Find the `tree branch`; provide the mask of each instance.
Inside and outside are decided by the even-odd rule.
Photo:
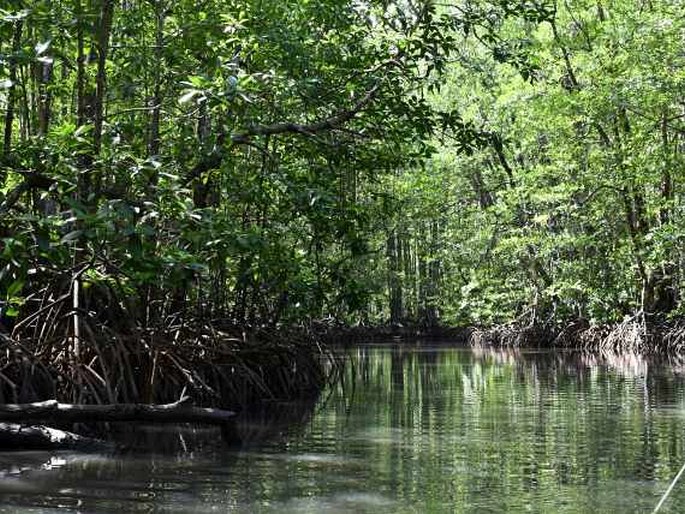
[[[98,422],[119,422],[123,421],[136,422],[148,421],[153,422],[174,423],[195,422],[221,425],[234,422],[236,414],[231,411],[209,408],[195,407],[187,404],[189,397],[184,397],[174,403],[157,405],[139,404],[117,404],[105,405],[83,404],[67,404],[59,403],[55,400],[26,404],[0,404],[0,420],[20,422],[75,422],[79,423]]]
[[[256,137],[289,134],[298,134],[312,137],[321,132],[339,129],[359,113],[374,99],[381,85],[378,83],[366,93],[366,94],[349,109],[341,111],[331,117],[308,124],[299,124],[291,122],[285,122],[266,125],[251,125],[244,130],[230,135],[232,145],[246,145],[260,148],[251,140]],[[208,171],[220,167],[224,157],[220,142],[217,140],[217,146],[214,150],[199,161],[190,171],[183,182],[185,186]]]
[[[0,204],[0,216],[10,211],[19,200],[23,194],[32,189],[39,189],[48,190],[55,181],[39,173],[32,171],[14,170],[23,176],[24,180],[7,193],[4,199]]]
[[[351,109],[342,111],[328,118],[309,124],[300,124],[289,122],[277,123],[269,125],[254,125],[249,127],[243,131],[231,135],[231,141],[235,144],[246,144],[250,141],[252,137],[286,134],[300,134],[311,136],[318,132],[332,130],[337,128],[352,119],[368,105],[373,100],[379,89],[379,84],[376,84],[371,90],[354,105]]]

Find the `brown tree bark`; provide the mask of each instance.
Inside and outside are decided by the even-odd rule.
[[[102,405],[80,404],[69,404],[59,403],[55,400],[25,404],[0,404],[0,420],[15,422],[48,422],[71,423],[116,422],[203,423],[221,425],[234,422],[236,416],[235,412],[219,409],[196,407],[188,404],[189,398],[185,397],[178,401],[168,404],[116,404]]]
[[[162,0],[155,0],[154,5],[156,25],[155,34],[155,48],[154,55],[156,63],[154,71],[154,90],[150,109],[151,115],[148,144],[148,155],[154,156],[159,154],[160,144],[160,125],[162,96],[161,94],[163,46],[164,40],[165,7]],[[151,180],[151,183],[156,183],[157,177],[155,173]]]
[[[10,61],[9,76],[10,86],[8,90],[7,107],[5,116],[5,120],[3,144],[3,156],[8,156],[12,147],[12,135],[14,119],[15,97],[18,64],[17,66],[16,56],[20,49],[23,26],[23,20],[17,20],[15,24],[11,50],[12,57]],[[0,183],[4,181],[4,174],[0,176]]]
[[[97,54],[97,65],[96,88],[94,107],[94,137],[93,141],[94,147],[94,152],[96,155],[100,152],[102,137],[104,105],[104,100],[106,92],[106,63],[109,47],[110,35],[112,26],[114,6],[114,0],[102,0],[99,24],[96,36]]]

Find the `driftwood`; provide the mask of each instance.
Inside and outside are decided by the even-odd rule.
[[[194,407],[188,404],[189,398],[185,397],[176,402],[168,404],[114,404],[106,405],[84,404],[68,404],[60,403],[55,400],[25,404],[0,404],[0,421],[9,421],[22,423],[33,422],[80,423],[101,422],[144,422],[177,423],[193,422],[219,425],[232,424],[235,420],[236,412],[218,409]]]
[[[235,422],[236,413],[227,410],[195,407],[188,404],[190,398],[182,397],[179,401],[168,404],[119,404],[101,405],[60,403],[54,400],[25,404],[0,404],[0,449],[9,450],[44,449],[72,449],[82,451],[104,451],[116,449],[116,445],[100,440],[86,437],[41,425],[20,425],[30,423],[59,423],[129,422],[182,423],[200,423],[221,425],[223,440],[229,444],[240,444],[240,439]]]
[[[0,423],[0,450],[75,450],[87,452],[93,452],[112,451],[116,449],[117,445],[102,440],[81,436],[77,434],[40,425],[26,426],[13,423]]]

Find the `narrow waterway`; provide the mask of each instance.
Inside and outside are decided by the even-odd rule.
[[[515,512],[564,513],[650,513],[685,460],[685,368],[666,362],[648,362],[637,356],[572,355],[548,352],[492,351],[417,345],[362,346],[351,351],[344,380],[323,394],[310,416],[297,413],[304,421],[289,427],[242,427],[254,433],[253,443],[237,451],[221,447],[216,432],[185,430],[176,436],[148,429],[150,439],[174,438],[175,452],[151,452],[115,458],[64,453],[0,453],[0,512],[208,512],[415,513],[511,513]],[[685,512],[685,481],[677,486],[661,512]]]

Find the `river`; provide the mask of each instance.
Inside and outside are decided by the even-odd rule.
[[[583,355],[544,351],[478,350],[442,345],[397,345],[359,346],[348,352],[349,364],[340,383],[323,393],[312,410],[293,425],[267,428],[256,422],[242,429],[253,434],[250,443],[239,449],[222,448],[215,431],[183,429],[179,432],[150,427],[143,430],[151,442],[171,438],[173,449],[140,452],[116,458],[69,453],[19,452],[0,454],[0,512],[107,512],[376,513],[650,513],[685,460],[685,368],[678,364],[649,361],[634,355]],[[675,488],[660,512],[685,512],[685,478]]]

